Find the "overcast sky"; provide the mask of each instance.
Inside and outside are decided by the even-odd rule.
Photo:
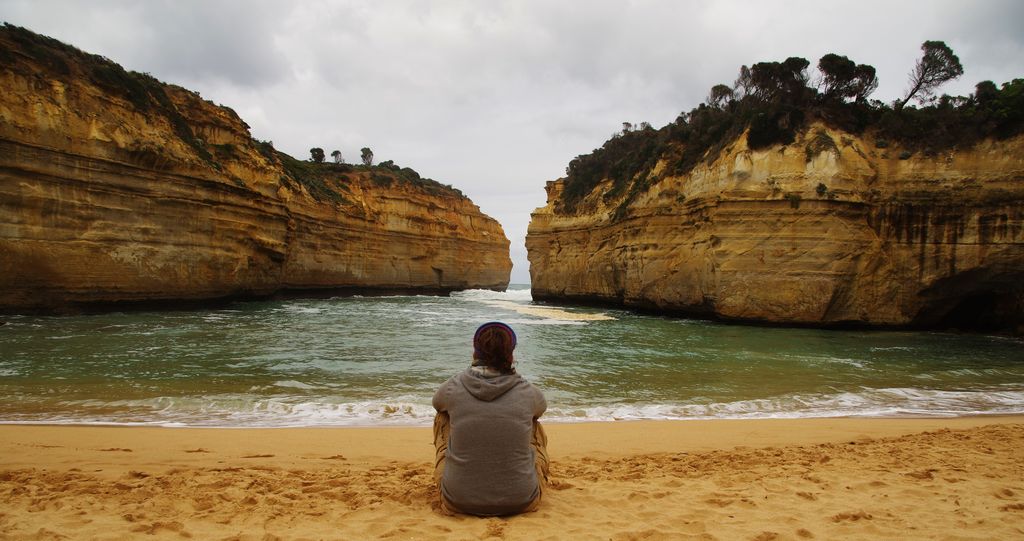
[[[918,1],[783,1],[585,0],[369,1],[325,0],[304,2],[187,0],[103,1],[0,0],[0,19],[108,57],[128,68],[200,92],[203,97],[231,107],[252,127],[252,135],[305,160],[312,146],[341,151],[348,162],[357,161],[360,147],[371,147],[378,161],[389,159],[464,191],[486,213],[500,221],[512,243],[513,283],[529,282],[524,239],[531,210],[545,203],[544,182],[562,176],[569,159],[597,148],[626,121],[663,126],[703,101],[713,84],[732,84],[741,65],[801,55],[815,65],[822,55],[833,52],[876,67],[881,84],[872,98],[891,101],[905,92],[907,76],[925,40],[944,40],[962,60],[964,76],[942,88],[945,93],[967,95],[980,80],[1006,81],[1024,76],[1024,0]]]

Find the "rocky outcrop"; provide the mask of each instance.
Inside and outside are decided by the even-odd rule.
[[[742,136],[715,157],[682,176],[663,176],[620,208],[621,198],[605,201],[610,182],[595,187],[573,211],[567,211],[562,199],[563,180],[547,183],[548,205],[533,212],[527,239],[534,299],[595,301],[731,320],[821,326],[950,326],[1024,330],[1024,138],[982,142],[967,150],[927,155],[902,150],[813,123],[792,144],[751,151]]]
[[[106,59],[83,53],[50,39],[10,26],[0,29],[0,237],[0,311],[19,311],[138,301],[196,300],[318,290],[441,292],[469,288],[505,289],[510,275],[509,242],[498,224],[458,191],[403,169],[299,162],[250,137],[247,125],[229,108],[214,105],[186,89],[162,84],[147,75],[127,72]]]

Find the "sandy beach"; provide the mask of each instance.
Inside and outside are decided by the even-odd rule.
[[[199,429],[0,425],[0,539],[491,539],[1020,539],[1024,531],[1024,417],[977,417],[944,419],[815,419],[793,420],[633,422],[548,425],[553,481],[539,512],[508,518],[445,517],[436,511],[431,483],[429,430],[425,428]]]

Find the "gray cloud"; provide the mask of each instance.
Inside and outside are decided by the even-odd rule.
[[[270,85],[290,75],[288,59],[277,49],[274,32],[284,4],[265,0],[238,0],[207,2],[198,0],[129,2],[114,0],[97,0],[86,2],[55,0],[37,0],[17,1],[3,1],[4,19],[52,36],[94,53],[104,54],[130,69],[158,74],[163,79],[181,84],[196,81],[224,81],[242,87]]]
[[[951,45],[965,65],[965,76],[941,90],[953,94],[968,94],[979,80],[1007,81],[1024,73],[1024,2],[1005,0],[828,3],[804,0],[783,2],[642,0],[622,1],[417,1],[324,0],[299,4],[273,1],[115,1],[0,0],[0,18],[107,56],[128,67],[200,91],[204,97],[233,107],[253,128],[253,134],[298,157],[307,157],[309,147],[339,148],[351,161],[362,146],[371,146],[379,160],[389,159],[464,190],[485,211],[502,222],[513,243],[514,282],[528,279],[523,240],[530,211],[544,203],[544,182],[561,176],[570,158],[600,146],[625,121],[664,125],[702,101],[713,84],[733,82],[740,65],[801,55],[813,64],[830,51],[876,67],[882,83],[873,97],[888,101],[899,98],[923,40],[940,39]]]
[[[167,77],[182,80],[223,80],[240,87],[258,87],[277,83],[290,77],[289,61],[276,46],[279,27],[275,24],[282,4],[278,2],[237,0],[228,2],[180,1],[165,1],[139,3],[144,12],[145,23],[152,24],[136,61],[167,73]]]

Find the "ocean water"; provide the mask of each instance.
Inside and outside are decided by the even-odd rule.
[[[533,303],[528,289],[521,285],[503,293],[473,290],[442,297],[415,296],[338,298],[236,303],[224,309],[48,317],[8,316],[0,327],[0,422],[251,427],[376,425],[428,425],[432,419],[431,396],[441,382],[470,364],[472,331],[484,321],[503,320],[514,327],[520,339],[516,354],[518,371],[542,388],[549,401],[548,420],[562,422],[646,419],[770,418],[845,416],[947,416],[1024,413],[1024,341],[1014,338],[922,332],[843,331],[752,327],[643,315],[621,310],[547,306]]]

